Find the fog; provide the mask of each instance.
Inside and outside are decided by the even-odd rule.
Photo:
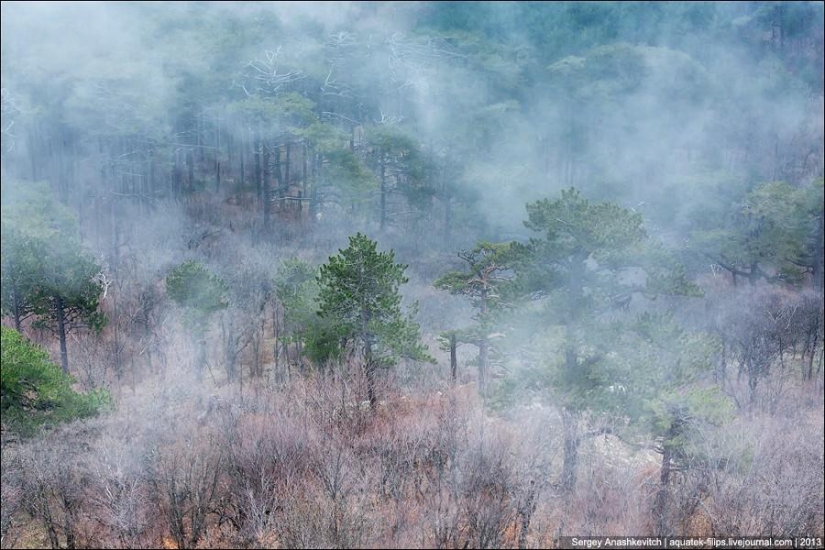
[[[48,393],[27,380],[21,355],[3,354],[3,546],[200,547],[564,547],[564,537],[583,535],[823,535],[823,226],[825,10],[816,2],[2,2],[2,128],[3,324],[43,349],[83,397],[103,395],[94,414],[30,397]],[[367,296],[358,301],[344,270],[330,268],[338,256],[370,258]],[[81,418],[60,426],[49,410]],[[360,325],[341,311],[355,300]],[[378,245],[356,251],[356,233]]]

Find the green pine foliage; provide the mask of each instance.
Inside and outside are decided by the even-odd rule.
[[[13,317],[18,328],[19,322],[29,317],[34,317],[34,326],[51,330],[64,341],[67,333],[83,326],[99,334],[108,321],[100,308],[100,299],[104,289],[100,276],[103,268],[75,237],[78,223],[66,207],[59,204],[47,186],[40,184],[21,187],[21,192],[2,204],[2,312]],[[63,368],[68,369],[67,355],[63,360]]]
[[[2,241],[2,266],[0,273],[2,288],[0,305],[3,313],[12,316],[17,324],[34,314],[34,295],[38,286],[36,275],[41,273],[39,266],[44,255],[42,249],[43,243],[39,240],[30,238],[11,226],[7,226],[4,220],[0,234]]]
[[[822,186],[819,180],[806,188],[796,187],[784,182],[769,182],[758,185],[750,191],[729,204],[725,223],[694,231],[687,246],[693,254],[711,261],[732,274],[754,282],[761,280],[801,284],[805,279],[805,275],[815,271],[817,261],[821,261],[821,254],[817,257],[816,246],[821,248]]]
[[[110,397],[107,391],[100,389],[84,394],[76,392],[72,387],[74,380],[49,360],[47,352],[29,341],[20,333],[7,327],[0,327],[2,342],[0,367],[2,390],[2,401],[0,405],[4,425],[23,435],[32,435],[40,426],[53,426],[59,423],[96,415],[110,403]]]
[[[166,278],[167,292],[174,302],[186,309],[186,319],[191,328],[202,330],[209,317],[214,313],[228,306],[226,284],[201,263],[191,260],[182,263],[173,269]]]
[[[327,263],[321,266],[317,280],[319,287],[319,318],[332,322],[337,335],[338,349],[350,345],[361,349],[366,361],[371,362],[376,366],[390,366],[401,358],[431,361],[426,349],[419,339],[419,326],[413,321],[411,313],[404,313],[401,304],[400,286],[408,282],[404,272],[407,266],[394,263],[394,251],[378,252],[377,243],[361,233],[349,237],[349,246],[330,258]]]
[[[305,261],[295,258],[291,258],[282,262],[275,278],[275,291],[277,298],[283,309],[283,314],[285,338],[298,342],[306,342],[308,334],[312,336],[311,343],[305,353],[317,363],[322,363],[326,355],[326,347],[320,343],[324,338],[325,330],[320,326],[321,322],[317,315],[317,305],[319,288],[316,280],[317,270]]]
[[[58,331],[58,307],[64,308],[66,326],[71,329],[79,325],[86,326],[97,334],[103,329],[107,321],[105,316],[99,309],[99,301],[104,289],[97,276],[101,273],[101,266],[75,242],[70,240],[51,241],[45,248],[42,270],[35,278],[39,283],[32,295],[35,314],[39,316],[38,324]]]
[[[447,272],[434,282],[434,287],[465,297],[471,301],[474,309],[474,325],[461,330],[451,331],[457,342],[472,343],[478,347],[479,388],[483,394],[489,353],[496,351],[490,335],[495,332],[502,335],[503,314],[508,306],[512,306],[516,296],[515,275],[514,267],[519,259],[520,253],[512,243],[492,243],[483,241],[476,244],[472,249],[459,252],[458,256],[463,262],[462,269]],[[443,337],[450,337],[447,332]]]

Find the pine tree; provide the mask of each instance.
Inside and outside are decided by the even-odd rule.
[[[111,400],[106,390],[97,390],[85,395],[76,393],[72,388],[73,380],[49,360],[47,352],[29,341],[20,333],[7,327],[0,327],[2,338],[0,365],[0,405],[4,426],[10,426],[24,435],[32,434],[34,429],[44,424],[53,424],[94,415]]]
[[[194,261],[186,261],[172,270],[166,279],[167,291],[172,300],[185,309],[184,321],[192,337],[195,341],[199,352],[196,368],[196,375],[200,380],[206,361],[206,346],[205,337],[209,320],[212,314],[229,306],[226,297],[227,289],[225,283],[218,277],[212,273],[203,265]]]
[[[2,204],[2,312],[13,317],[16,329],[20,330],[22,321],[28,317],[35,317],[34,325],[51,330],[59,337],[62,369],[68,374],[67,334],[73,330],[84,327],[99,333],[106,324],[105,316],[99,310],[99,300],[105,289],[101,279],[102,268],[74,236],[77,232],[77,223],[69,210],[55,201],[49,188],[44,184],[15,187],[15,194]]]
[[[476,311],[474,318],[476,325],[467,330],[453,331],[445,335],[450,341],[451,358],[454,354],[457,341],[469,342],[478,347],[478,387],[480,395],[485,395],[485,386],[491,340],[490,335],[494,328],[497,313],[503,304],[502,297],[513,278],[513,265],[516,260],[511,243],[498,243],[480,242],[470,250],[464,250],[458,253],[459,258],[466,264],[466,270],[454,270],[443,275],[433,284],[438,288],[446,290],[453,294],[462,295],[470,299]]]
[[[546,199],[527,205],[528,219],[524,224],[530,229],[544,233],[544,239],[532,239],[528,245],[514,245],[530,261],[519,270],[520,286],[533,297],[540,297],[546,306],[545,322],[557,330],[560,340],[560,357],[550,381],[563,403],[562,417],[564,424],[564,461],[560,484],[565,491],[575,487],[579,444],[582,436],[579,425],[584,411],[601,409],[620,375],[610,357],[623,329],[622,324],[604,322],[609,314],[627,309],[635,294],[650,298],[660,294],[698,295],[700,290],[686,280],[683,268],[660,246],[648,239],[641,216],[610,202],[591,203],[572,188],[562,191],[560,198],[553,201]]]
[[[335,335],[334,346],[340,350],[346,348],[359,354],[366,374],[368,397],[371,407],[376,405],[375,383],[378,369],[392,365],[400,358],[432,361],[419,339],[419,326],[402,309],[399,287],[409,281],[404,274],[407,266],[395,263],[393,251],[377,252],[377,243],[361,233],[349,237],[349,245],[321,267],[317,280],[319,287],[319,317],[330,322]]]

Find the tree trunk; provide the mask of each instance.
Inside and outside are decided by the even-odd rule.
[[[818,330],[812,334],[810,347],[809,345],[807,364],[807,374],[802,378],[809,381],[813,380],[813,365],[814,359],[818,346]]]
[[[366,376],[368,399],[371,410],[375,410],[377,405],[377,401],[375,385],[375,378],[376,376],[375,367],[371,360],[366,365]]]
[[[489,344],[486,335],[482,335],[479,345],[478,368],[478,379],[479,393],[483,398],[486,394],[486,375],[488,356]]]
[[[366,378],[368,398],[371,410],[375,410],[377,403],[375,388],[376,366],[374,359],[372,350],[373,344],[373,335],[369,332],[368,328],[370,320],[370,315],[368,311],[362,307],[361,314],[361,337],[364,343],[364,362]]]
[[[386,165],[384,152],[382,150],[380,158],[380,229],[384,230],[386,222]]]
[[[679,413],[671,415],[671,424],[664,438],[662,452],[662,459],[659,488],[655,499],[653,511],[654,517],[657,527],[657,534],[661,536],[665,536],[673,534],[669,525],[668,516],[669,486],[675,455],[674,442],[681,435],[683,420]]]
[[[481,337],[478,343],[479,350],[478,363],[478,385],[479,393],[483,398],[486,394],[486,376],[489,346],[488,334],[489,332],[487,324],[488,320],[488,291],[485,280],[480,295],[480,303],[479,312]]]
[[[281,199],[285,196],[285,190],[283,176],[281,157],[281,146],[276,146],[274,150],[275,158],[275,170],[274,177],[277,186],[276,190],[278,198]],[[282,201],[278,203],[279,205],[279,209],[282,208],[283,203]]]
[[[451,237],[452,221],[452,201],[450,196],[447,196],[445,200],[445,207],[444,230],[444,239],[445,245],[449,243]]]
[[[74,513],[75,504],[72,498],[66,492],[72,490],[69,486],[64,486],[62,489],[62,497],[61,497],[64,513],[64,533],[66,540],[66,546],[67,550],[76,550],[75,522]]]
[[[226,366],[227,378],[230,383],[235,380],[235,366],[237,354],[237,349],[235,336],[234,323],[231,315],[227,315],[221,319],[221,327],[222,337],[224,341],[225,349],[225,354],[224,354]]]
[[[68,374],[69,370],[67,348],[65,317],[65,309],[63,299],[59,296],[55,302],[55,314],[56,314],[60,344],[61,366],[64,373]]]
[[[577,479],[577,473],[578,451],[580,440],[578,430],[578,418],[574,412],[565,408],[562,415],[564,437],[563,462],[560,483],[560,487],[564,493],[571,493],[575,487]]]
[[[110,252],[110,264],[115,267],[119,265],[119,229],[117,207],[117,202],[114,195],[110,195],[109,207],[110,221],[110,228],[111,232],[110,243],[111,247]]]
[[[199,383],[203,380],[203,373],[206,361],[206,341],[205,336],[201,335],[197,339],[198,354],[196,366],[196,378]]]
[[[264,230],[268,235],[270,227],[270,200],[269,169],[270,153],[265,140],[262,145],[262,197],[263,219]]]
[[[667,518],[667,512],[669,496],[669,485],[671,470],[671,451],[666,442],[663,451],[660,478],[660,483],[655,500],[653,513],[657,528],[657,534],[665,536],[670,534]]]
[[[173,163],[174,165],[172,179],[172,192],[175,199],[179,199],[181,192],[181,184],[182,186],[181,177],[180,154],[177,150],[173,154]]]
[[[310,197],[310,208],[309,212],[311,221],[317,221],[320,213],[319,194],[318,190],[321,185],[321,168],[323,161],[323,155],[312,150],[311,155],[311,179],[312,181]]]
[[[303,143],[302,148],[301,146],[302,156],[301,168],[302,172],[301,176],[302,178],[302,196],[309,199],[308,190],[308,172],[307,168],[308,158],[308,152],[306,143]],[[301,207],[303,210],[303,203]],[[311,211],[311,205],[309,209]]]
[[[530,489],[529,489],[524,503],[519,508],[519,514],[521,518],[521,528],[519,532],[518,545],[519,550],[523,550],[527,548],[527,536],[532,516],[535,511],[536,505],[536,500],[537,492],[535,484],[533,480],[530,480]]]
[[[187,166],[188,178],[189,191],[192,192],[194,191],[194,157],[193,152],[189,151],[186,156],[186,162]]]
[[[755,286],[758,281],[760,276],[760,272],[759,267],[757,262],[752,262],[748,276],[748,280],[751,286]]]
[[[238,147],[239,161],[239,172],[240,184],[243,189],[245,186],[245,158],[246,148],[245,131],[241,136]]]
[[[254,177],[256,188],[256,196],[260,202],[262,198],[261,163],[261,142],[260,131],[253,138],[254,175]]]
[[[821,291],[825,285],[825,277],[823,277],[823,267],[825,267],[825,214],[820,210],[817,237],[817,242],[815,248],[815,256],[813,264],[813,285]]]
[[[284,168],[284,180],[283,185],[287,193],[290,185],[291,169],[291,142],[287,142],[285,148],[286,146],[286,156]]]
[[[148,155],[149,155],[148,163],[149,171],[148,169],[149,174],[147,182],[147,203],[149,206],[149,210],[151,210],[155,193],[155,170],[154,151],[149,149]]]
[[[457,346],[455,333],[451,333],[449,338],[450,352],[450,357],[451,379],[453,384],[457,383],[456,382],[457,376],[457,357],[456,348]]]
[[[368,399],[371,410],[375,411],[377,403],[376,390],[375,386],[376,382],[376,366],[373,358],[371,337],[368,334],[365,339],[365,369]]]

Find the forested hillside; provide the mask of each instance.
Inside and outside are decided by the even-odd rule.
[[[823,329],[825,4],[807,2],[3,2],[2,7],[2,507],[2,547],[231,548],[375,547],[506,548],[565,547],[573,536],[766,536],[825,537],[825,431]]]

